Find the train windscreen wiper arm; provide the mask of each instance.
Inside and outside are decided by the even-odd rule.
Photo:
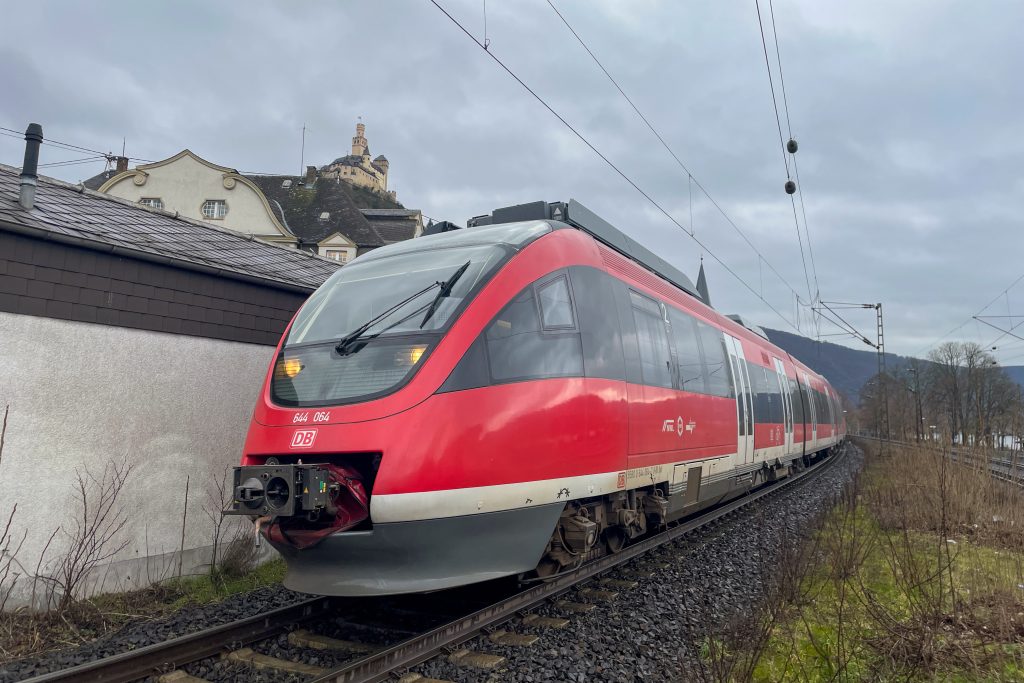
[[[441,286],[445,283],[437,282],[433,282],[428,286],[404,299],[360,326],[344,336],[337,342],[336,351],[342,355],[347,355],[348,348],[356,341],[371,327],[413,300],[435,287]]]
[[[441,299],[450,296],[451,290],[459,279],[472,263],[468,261],[461,266],[443,283],[435,283],[440,285],[440,290],[431,303],[419,326],[421,330],[436,311]]]

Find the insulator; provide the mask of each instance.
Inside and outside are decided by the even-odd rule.
[[[791,195],[796,192],[796,184],[792,180],[788,180],[785,184],[785,189],[786,193]]]
[[[795,139],[790,138],[786,145],[787,151],[792,154],[795,154],[798,150],[798,144]]]

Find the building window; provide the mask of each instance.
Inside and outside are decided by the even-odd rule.
[[[328,221],[330,217],[330,213],[325,211],[320,213],[319,218],[319,222],[324,222]]]
[[[205,218],[214,219],[222,219],[226,216],[227,210],[227,206],[225,200],[206,200],[202,206],[202,214]]]
[[[338,261],[342,263],[347,263],[349,255],[347,250],[326,250],[325,256],[330,259]]]
[[[138,204],[149,207],[155,209],[163,209],[164,205],[161,198],[155,198],[151,197],[147,198],[146,197],[139,199]]]

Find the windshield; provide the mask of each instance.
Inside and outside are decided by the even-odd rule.
[[[489,245],[410,253],[360,264],[358,260],[338,271],[305,304],[297,317],[286,342],[286,346],[340,339],[408,297],[436,282],[446,282],[465,262],[470,264],[455,283],[449,295],[438,301],[434,313],[419,327],[436,294],[436,288],[414,298],[365,330],[364,335],[371,336],[387,328],[386,335],[435,331],[445,328],[463,300],[506,253],[501,247]]]
[[[271,381],[271,397],[277,404],[293,407],[336,405],[375,398],[393,391],[408,379],[481,284],[491,277],[509,252],[503,246],[489,245],[412,252],[343,267],[314,293],[299,312],[277,360]],[[447,283],[461,270],[461,274],[453,281],[450,291],[435,283]],[[341,345],[339,341],[359,331],[358,338]]]

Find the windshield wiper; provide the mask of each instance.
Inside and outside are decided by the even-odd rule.
[[[390,315],[413,300],[435,287],[441,286],[445,283],[435,282],[404,299],[393,306],[355,329],[341,338],[338,342],[335,348],[340,355],[347,355],[348,348],[356,341],[372,326]]]
[[[451,290],[462,275],[463,275],[470,265],[469,260],[457,269],[444,283],[435,283],[440,285],[440,290],[431,303],[419,326],[421,330],[436,311],[441,299],[450,296]]]

